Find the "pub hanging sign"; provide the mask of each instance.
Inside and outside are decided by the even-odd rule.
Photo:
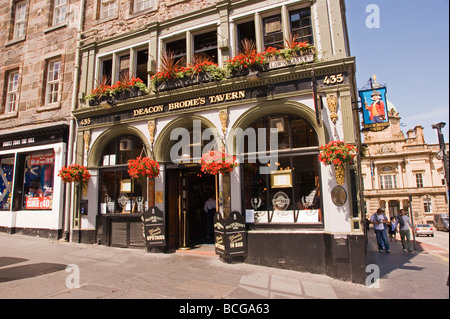
[[[377,86],[366,90],[359,91],[359,95],[361,100],[362,105],[363,123],[363,129],[369,131],[373,131],[375,132],[384,130],[390,125],[388,115],[386,92],[387,92],[386,87],[382,86]]]

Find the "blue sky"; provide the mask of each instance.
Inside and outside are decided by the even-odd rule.
[[[424,127],[425,143],[438,143],[437,131],[431,128],[431,124],[445,121],[446,125],[443,130],[445,143],[449,143],[449,0],[346,0],[346,9],[351,55],[356,57],[356,66],[357,87],[362,88],[373,74],[376,74],[378,82],[387,86],[387,99],[394,104],[401,118],[403,133],[419,124]],[[367,28],[366,19],[373,11],[366,12],[366,7],[372,4],[378,5],[379,11],[379,28]]]

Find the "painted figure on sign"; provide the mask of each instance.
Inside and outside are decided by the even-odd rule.
[[[373,123],[380,123],[384,122],[386,118],[385,113],[385,105],[383,101],[382,100],[381,93],[375,90],[374,90],[371,95],[372,104],[369,106],[366,101],[364,102],[366,110],[370,111],[370,118],[369,118],[372,122]]]

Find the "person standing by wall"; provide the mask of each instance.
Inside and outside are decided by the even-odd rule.
[[[386,227],[387,219],[382,208],[378,208],[380,209],[377,209],[376,213],[372,215],[370,221],[374,224],[374,228],[377,240],[378,248],[381,253],[384,249],[388,253],[390,253],[390,247],[387,238],[387,234]]]

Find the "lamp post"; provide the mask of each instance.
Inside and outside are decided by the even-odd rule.
[[[443,127],[445,127],[446,123],[442,122],[440,122],[436,124],[431,124],[432,128],[437,130],[438,136],[439,146],[440,150],[438,154],[441,154],[442,162],[443,162],[445,178],[447,190],[447,201],[449,198],[449,158],[445,151],[445,144],[443,135],[442,130]]]

